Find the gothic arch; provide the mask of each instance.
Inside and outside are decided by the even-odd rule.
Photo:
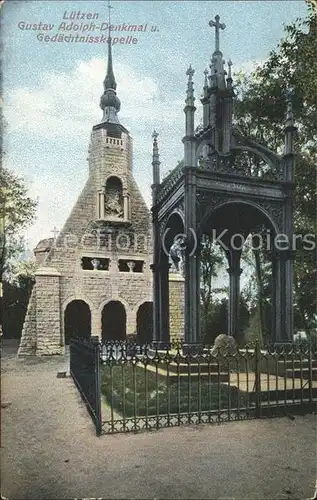
[[[171,213],[162,224],[161,228],[162,230],[161,239],[162,249],[167,255],[171,246],[176,235],[185,235],[185,231],[184,216],[183,212],[179,209],[175,209]]]
[[[273,168],[276,168],[280,164],[281,158],[275,152],[270,150],[263,145],[255,141],[250,138],[245,136],[235,127],[232,134],[235,143],[234,147],[248,151],[253,152],[259,156],[264,159],[265,162]]]
[[[279,233],[280,231],[278,227],[276,222],[268,211],[259,204],[248,200],[249,201],[238,199],[231,200],[225,200],[218,203],[208,208],[203,216],[199,225],[197,235],[199,240],[202,234],[203,234],[205,225],[211,218],[213,213],[227,206],[234,205],[234,204],[245,205],[251,207],[260,212],[269,223],[271,227],[274,231],[275,235]]]
[[[211,137],[207,137],[199,139],[198,139],[195,156],[195,165],[193,166],[197,166],[199,158],[200,155],[204,146],[208,145],[212,146]]]
[[[267,148],[263,145],[253,140],[242,135],[238,130],[234,129],[232,133],[232,146],[230,147],[230,151],[242,151],[252,153],[256,155],[260,158],[269,166],[272,171],[278,171],[281,163],[281,158],[275,153]],[[208,145],[213,147],[212,138],[212,130],[209,130],[202,135],[203,136],[197,138],[196,146],[195,159],[195,167],[198,163],[199,159],[201,153],[204,146]]]
[[[287,96],[286,117],[284,130],[284,154],[280,155],[248,137],[244,137],[234,123],[234,85],[229,62],[227,77],[219,41],[219,15],[209,25],[216,26],[216,44],[209,70],[205,74],[205,82],[201,99],[203,120],[201,126],[195,129],[195,101],[193,77],[195,70],[190,65],[186,73],[188,77],[184,110],[185,116],[185,129],[182,141],[184,145],[184,162],[176,167],[166,179],[160,182],[160,165],[157,132],[153,131],[153,204],[152,208],[154,244],[153,258],[154,322],[154,339],[163,347],[169,340],[169,310],[165,299],[168,291],[168,262],[162,250],[162,232],[170,227],[169,215],[175,206],[183,205],[185,209],[185,309],[184,348],[190,350],[193,345],[199,343],[199,330],[201,276],[199,271],[200,249],[196,244],[204,233],[210,236],[216,229],[217,241],[224,228],[226,236],[221,240],[227,244],[226,253],[229,266],[229,310],[228,335],[234,335],[236,331],[240,290],[240,262],[243,243],[248,235],[268,227],[267,243],[273,234],[285,233],[290,243],[293,236],[293,210],[292,197],[295,160],[294,141],[297,128],[294,124],[291,93]],[[278,342],[287,342],[292,338],[293,326],[293,285],[292,281],[293,253],[276,247],[272,253],[272,288],[274,295],[273,333],[272,338]],[[237,246],[233,239],[237,234],[241,235],[241,242]],[[170,241],[164,246],[170,250]]]

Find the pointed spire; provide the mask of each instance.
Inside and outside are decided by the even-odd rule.
[[[225,69],[225,63],[226,63],[224,59],[221,59],[219,66],[218,75],[218,86],[219,88],[224,89],[226,88],[225,78],[227,74],[226,70]]]
[[[108,42],[108,58],[107,73],[104,82],[104,88],[105,90],[110,89],[116,90],[117,85],[116,83],[114,74],[113,69],[112,54],[112,50],[110,34],[109,33]]]
[[[194,166],[195,162],[194,155],[193,138],[195,134],[195,110],[196,112],[195,101],[193,83],[193,76],[195,72],[191,65],[190,65],[186,72],[188,79],[187,89],[185,103],[184,111],[185,115],[185,135],[182,140],[184,147],[184,162],[185,166]]]
[[[227,81],[229,86],[231,86],[232,82],[232,73],[231,68],[233,64],[230,58],[228,61],[228,74]]]
[[[223,153],[229,154],[231,146],[232,120],[233,120],[233,105],[234,91],[232,83],[232,74],[231,72],[232,62],[230,58],[228,62],[227,85],[227,89],[223,104],[222,119],[223,136],[222,149]]]
[[[292,127],[294,127],[293,110],[293,105],[292,101],[293,89],[289,89],[286,91],[287,105],[287,110],[285,124],[285,128]]]
[[[160,184],[160,164],[159,155],[158,144],[157,139],[159,134],[158,134],[155,129],[152,134],[153,142],[152,162],[153,172],[153,184],[156,185]]]
[[[202,98],[207,98],[208,96],[209,87],[208,76],[208,70],[207,67],[204,71],[204,82]]]
[[[186,98],[185,102],[187,106],[194,106],[195,97],[194,96],[193,80],[193,76],[195,72],[191,65],[190,65],[186,72],[186,74],[188,77],[188,82],[187,87]]]
[[[216,60],[214,54],[211,58],[211,61],[209,66],[210,68],[210,74],[209,78],[210,82],[210,87],[213,88],[217,86],[217,80],[215,64]]]
[[[205,75],[204,84],[204,88],[207,88],[208,86],[208,70],[207,67],[204,71],[204,77]]]
[[[110,34],[110,29],[111,21],[110,10],[113,8],[110,4],[110,0],[108,0],[109,18],[108,27],[108,58],[107,71],[105,79],[103,83],[104,87],[104,92],[101,98],[100,102],[100,106],[103,111],[103,117],[102,122],[107,122],[116,124],[120,124],[117,114],[120,111],[121,103],[119,99],[116,94],[116,89],[117,85],[115,79],[113,68],[112,53],[112,40]]]

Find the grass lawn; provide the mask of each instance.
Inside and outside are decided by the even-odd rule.
[[[181,413],[186,413],[213,410],[221,410],[231,408],[245,408],[248,404],[247,395],[238,390],[237,387],[229,387],[225,384],[219,383],[208,383],[208,380],[201,380],[191,377],[179,378],[176,383],[171,384],[166,376],[154,373],[146,369],[145,365],[140,363],[136,365],[131,363],[122,365],[111,366],[103,365],[101,369],[101,390],[109,405],[124,417],[141,416],[148,416],[160,414]]]

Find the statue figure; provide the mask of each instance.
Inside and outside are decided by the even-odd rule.
[[[183,248],[182,246],[184,241],[184,237],[182,236],[178,236],[172,245],[170,249],[170,258],[172,265],[171,270],[174,271],[183,273]]]
[[[93,267],[94,270],[98,270],[100,262],[98,259],[94,258],[91,261],[91,263]]]
[[[118,217],[123,217],[123,208],[120,201],[120,196],[118,191],[111,191],[107,194],[105,206],[105,211],[106,215]]]
[[[127,263],[129,270],[129,272],[133,272],[135,267],[135,262],[131,261],[128,261]]]

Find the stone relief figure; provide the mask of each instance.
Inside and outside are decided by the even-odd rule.
[[[121,181],[117,178],[109,178],[106,185],[105,208],[105,214],[108,216],[123,218],[123,207],[122,190]]]

